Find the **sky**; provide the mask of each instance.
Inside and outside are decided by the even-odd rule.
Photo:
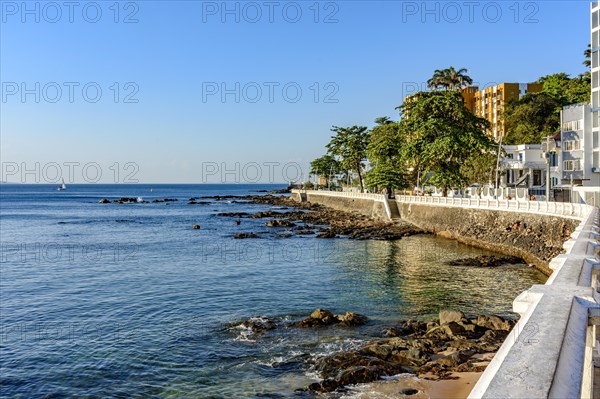
[[[464,67],[480,87],[502,82],[531,82],[547,74],[565,72],[573,76],[583,72],[583,52],[590,41],[589,1],[242,1],[56,1],[1,1],[0,37],[0,153],[3,181],[27,183],[54,183],[61,180],[78,183],[272,183],[306,180],[310,161],[324,154],[332,126],[373,125],[376,117],[387,116],[398,119],[398,107],[406,95],[425,85],[435,69]]]

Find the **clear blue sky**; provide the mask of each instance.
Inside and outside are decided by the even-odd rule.
[[[82,172],[83,165],[94,161],[103,172],[102,182],[124,181],[124,163],[133,162],[140,168],[134,177],[142,182],[187,183],[235,181],[234,173],[222,177],[220,168],[234,169],[239,161],[239,181],[255,180],[257,166],[242,167],[252,161],[260,165],[263,181],[283,181],[293,177],[295,168],[284,170],[283,164],[294,162],[306,170],[309,161],[323,154],[331,125],[372,125],[374,118],[386,115],[395,118],[408,86],[423,85],[435,68],[466,67],[475,82],[528,82],[548,73],[565,72],[575,75],[584,71],[582,54],[589,41],[589,1],[489,2],[470,2],[354,1],[322,2],[246,2],[158,1],[118,2],[118,16],[114,1],[79,2],[71,9],[59,2],[60,8],[32,1],[26,3],[32,14],[23,9],[22,2],[2,1],[0,72],[3,86],[1,109],[1,156],[3,165],[24,165],[76,162],[74,181],[94,180]],[[221,99],[221,83],[234,92],[239,81],[239,104],[232,93]],[[121,173],[117,180],[109,166],[117,162]],[[24,181],[20,169],[8,181]],[[71,103],[68,82],[76,82]],[[22,99],[23,82],[32,92]],[[39,85],[40,103],[35,103],[36,81]],[[125,96],[139,90],[130,97],[138,103],[125,103]],[[293,102],[298,87],[303,91],[297,102]],[[94,104],[96,86],[103,92]],[[58,85],[63,94],[54,104]],[[83,86],[91,82],[86,96],[82,92]],[[261,87],[262,96],[258,99],[256,86]],[[40,170],[41,182],[48,180]],[[269,85],[274,89],[270,100]]]

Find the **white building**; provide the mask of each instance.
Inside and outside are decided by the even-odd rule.
[[[500,186],[510,188],[527,188],[531,194],[541,195],[545,194],[547,164],[543,153],[541,144],[522,144],[518,145],[504,145],[503,148],[505,155],[500,163],[500,169],[504,172],[500,182]]]

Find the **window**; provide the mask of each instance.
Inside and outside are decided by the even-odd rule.
[[[593,153],[593,157],[592,166],[595,168],[600,168],[600,152],[595,152]]]
[[[580,160],[569,160],[563,162],[563,170],[566,171],[577,171],[581,170],[580,165]]]
[[[580,142],[579,140],[575,140],[573,141],[565,141],[563,145],[563,150],[566,151],[575,151],[580,150]]]
[[[576,120],[574,121],[569,121],[563,122],[562,129],[564,131],[577,131],[582,129],[583,127],[583,120]]]
[[[542,171],[538,169],[534,170],[533,171],[533,185],[536,186],[541,186],[542,184]]]

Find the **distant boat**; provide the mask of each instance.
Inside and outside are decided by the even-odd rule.
[[[64,179],[62,179],[62,183],[61,184],[57,189],[57,191],[62,191],[67,189],[66,185],[64,181]]]

